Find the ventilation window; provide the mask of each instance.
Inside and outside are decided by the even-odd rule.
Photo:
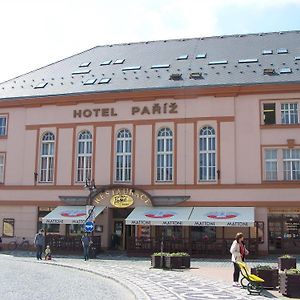
[[[189,78],[192,79],[202,79],[203,78],[202,73],[197,72],[193,72],[192,74],[191,72]]]
[[[276,112],[275,107],[276,107],[275,103],[264,103],[263,106],[263,112],[264,124],[267,125],[271,125],[276,124]]]
[[[201,53],[197,55],[196,54],[196,59],[202,59],[206,58],[207,54],[205,53]]]
[[[242,59],[238,60],[238,63],[254,63],[258,62],[258,59]]]
[[[282,74],[292,73],[292,69],[288,67],[284,68],[283,67],[280,71],[281,75]]]
[[[152,69],[169,68],[170,66],[170,64],[159,64],[157,65],[152,65],[151,68]]]
[[[265,70],[264,68],[264,73],[262,74],[267,75],[272,75],[276,74],[275,71],[275,69],[271,68],[266,68]]]
[[[111,78],[102,78],[99,82],[99,84],[108,84],[111,80]]]
[[[91,79],[90,79],[85,82],[84,81],[84,85],[93,85],[96,81],[98,79],[93,78]]]
[[[78,70],[77,70],[73,72],[72,71],[72,75],[75,75],[86,74],[90,73],[91,70],[87,70],[82,69]]]
[[[269,49],[264,50],[262,51],[262,55],[269,55],[273,54],[273,50]]]
[[[281,49],[277,49],[277,54],[287,54],[288,53],[288,49],[284,48],[279,48]]]
[[[113,64],[123,64],[125,60],[126,59],[119,59],[115,60]]]
[[[182,55],[178,57],[177,56],[177,60],[184,60],[188,59],[188,55]]]
[[[229,62],[226,60],[221,60],[219,61],[212,61],[207,64],[212,65],[217,65],[222,64],[226,64]]]
[[[182,74],[180,73],[174,73],[172,74],[171,74],[169,79],[171,80],[178,81],[178,80],[182,80]]]
[[[112,60],[108,60],[104,61],[101,63],[100,62],[100,66],[109,65],[111,64]]]
[[[41,82],[35,86],[34,89],[38,89],[45,88],[48,83],[49,82]]]
[[[90,62],[87,62],[80,64],[79,67],[87,67],[92,63]]]
[[[142,69],[141,68],[141,66],[133,66],[131,67],[126,67],[121,70],[123,71],[138,70]]]

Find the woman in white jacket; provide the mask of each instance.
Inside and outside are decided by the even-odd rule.
[[[244,238],[243,233],[237,233],[235,239],[232,244],[230,250],[230,252],[232,255],[231,259],[234,265],[233,282],[233,286],[240,286],[239,283],[239,276],[240,270],[238,264],[235,262],[240,262],[244,261],[245,257],[245,256],[249,254],[249,252],[246,248],[243,242]]]

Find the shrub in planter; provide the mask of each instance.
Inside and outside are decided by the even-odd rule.
[[[266,281],[263,284],[262,282],[263,287],[267,288],[271,288],[275,289],[278,285],[278,269],[276,268],[272,268],[271,266],[267,265],[258,265],[253,268],[251,268],[251,273],[258,276]]]
[[[296,267],[296,257],[295,257],[288,255],[283,255],[278,258],[278,269],[282,271],[291,269],[295,269]]]
[[[300,297],[300,270],[296,269],[290,269],[280,273],[279,276],[279,290],[282,295],[295,298]]]
[[[154,268],[164,268],[165,266],[165,258],[168,253],[162,252],[156,252],[158,253],[153,253],[151,256],[151,266]]]
[[[166,255],[165,260],[165,264],[166,268],[172,269],[189,268],[190,268],[190,255],[187,253],[183,252],[180,252],[176,253],[170,253]]]

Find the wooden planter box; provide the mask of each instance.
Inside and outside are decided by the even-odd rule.
[[[266,281],[263,283],[262,284],[264,288],[270,288],[275,289],[278,285],[278,269],[261,269],[251,268],[251,273],[258,276]]]
[[[295,269],[296,267],[296,259],[295,257],[289,258],[285,258],[279,257],[278,260],[278,269],[282,271],[291,269]]]
[[[190,268],[190,257],[188,256],[181,257],[173,256],[166,256],[165,259],[165,264],[166,268],[173,269]]]
[[[289,297],[295,298],[300,297],[300,275],[287,274],[284,272],[283,272],[279,274],[279,292],[283,295]]]
[[[161,261],[161,256],[157,256],[151,255],[151,266],[154,268],[165,268],[165,257],[163,254],[162,259]],[[162,262],[162,266],[161,264]]]

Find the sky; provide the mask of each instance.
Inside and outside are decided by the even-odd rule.
[[[197,37],[232,34],[253,33],[292,30],[300,30],[300,0],[125,0],[0,0],[0,82],[2,82],[98,45],[165,39]]]

